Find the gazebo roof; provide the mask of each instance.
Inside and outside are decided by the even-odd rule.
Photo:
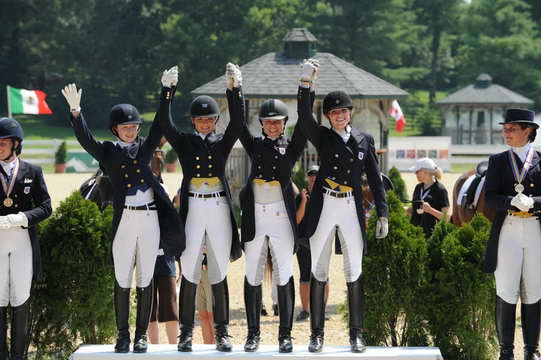
[[[450,105],[471,105],[475,104],[492,105],[532,105],[534,101],[508,89],[502,86],[492,83],[492,78],[487,74],[480,74],[476,80],[476,82],[449,95],[435,104],[445,106]]]
[[[284,38],[284,51],[279,53],[274,52],[266,54],[249,62],[241,67],[243,79],[243,89],[245,97],[280,98],[296,98],[301,64],[304,58],[313,57],[320,61],[321,69],[320,76],[317,82],[316,96],[320,98],[332,91],[341,90],[346,92],[353,98],[387,98],[398,99],[407,96],[407,92],[350,63],[339,58],[331,53],[321,52],[315,52],[314,45],[317,40],[307,29],[297,28],[291,30]],[[221,76],[193,90],[191,94],[198,95],[204,94],[216,97],[224,97],[224,90],[225,78]]]

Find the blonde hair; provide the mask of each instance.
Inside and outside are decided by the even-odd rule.
[[[436,168],[436,169],[429,171],[437,180],[441,180],[443,176],[443,172],[441,168],[437,167]]]

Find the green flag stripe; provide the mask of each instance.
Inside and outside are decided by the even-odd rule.
[[[9,87],[9,98],[11,110],[12,114],[20,114],[24,113],[23,111],[22,96],[20,90],[20,89]]]

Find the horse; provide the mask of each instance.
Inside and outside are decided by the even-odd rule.
[[[373,193],[371,191],[369,187],[367,178],[365,173],[361,178],[362,200],[363,204],[363,208],[365,212],[365,221],[367,226],[367,224],[370,212],[375,206]],[[394,190],[394,186],[390,178],[386,174],[382,173],[381,174],[384,190],[386,193],[391,190]]]
[[[79,191],[82,196],[86,199],[95,202],[101,211],[105,210],[106,207],[113,204],[113,191],[112,184],[109,177],[102,169],[98,169],[95,174],[94,174],[80,186]],[[160,149],[156,149],[154,153],[150,164],[153,174],[159,178],[161,177],[161,173],[164,165],[164,152]]]
[[[451,221],[454,225],[461,226],[471,220],[478,211],[491,221],[495,218],[495,210],[487,206],[485,199],[484,178],[488,165],[488,161],[483,161],[477,165],[475,169],[467,172],[461,175],[456,182],[453,188],[453,211]]]

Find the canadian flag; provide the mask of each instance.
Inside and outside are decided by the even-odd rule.
[[[406,122],[406,120],[404,116],[400,106],[397,100],[393,100],[391,106],[389,110],[389,115],[394,118],[396,122],[395,129],[398,132],[402,132],[404,129]]]

